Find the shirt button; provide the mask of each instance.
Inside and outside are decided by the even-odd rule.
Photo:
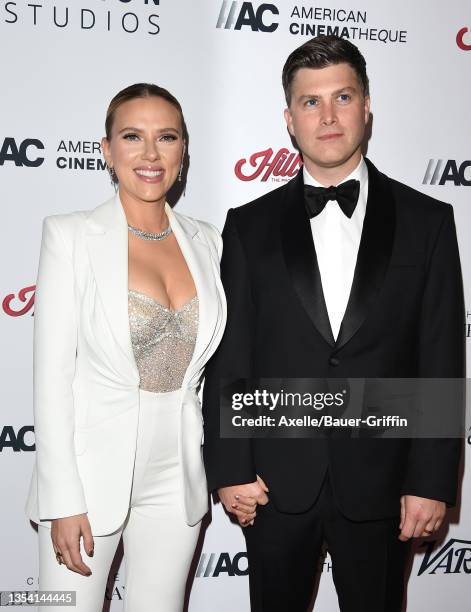
[[[335,357],[330,357],[329,360],[329,364],[332,366],[338,366],[340,363],[339,359]]]

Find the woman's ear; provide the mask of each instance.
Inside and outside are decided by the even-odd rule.
[[[101,150],[107,166],[112,167],[112,161],[110,153],[110,146],[107,137],[103,137],[101,141]]]

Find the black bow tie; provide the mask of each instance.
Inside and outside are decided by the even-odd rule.
[[[310,218],[314,217],[321,213],[329,200],[334,200],[338,202],[340,208],[347,217],[351,219],[357,203],[360,190],[360,181],[352,179],[337,186],[332,186],[327,188],[308,185],[304,185],[304,190],[305,204]]]

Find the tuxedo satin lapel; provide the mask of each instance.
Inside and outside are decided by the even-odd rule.
[[[325,302],[320,274],[309,220],[304,205],[303,181],[302,170],[287,186],[282,206],[281,223],[281,236],[283,253],[292,284],[306,312],[319,332],[330,345],[334,346],[334,339]]]
[[[339,348],[346,344],[362,325],[378,294],[384,280],[391,256],[395,231],[395,205],[393,195],[387,178],[378,171],[369,160],[364,159],[368,167],[368,194],[366,210],[352,286],[348,303],[335,346]]]
[[[118,195],[94,210],[88,218],[89,232],[87,238],[87,242],[90,260],[101,300],[115,338],[136,371],[136,366],[131,341],[128,308],[128,232],[126,218]]]
[[[203,240],[196,224],[173,212],[170,206],[166,203],[166,210],[173,232],[181,250],[193,279],[198,297],[199,311],[198,329],[194,352],[184,379],[189,380],[197,369],[212,339],[214,332],[217,327],[219,308],[218,296],[216,286],[212,260],[209,248]]]

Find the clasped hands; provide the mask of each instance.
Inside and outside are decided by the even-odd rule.
[[[446,506],[444,502],[410,495],[403,495],[400,500],[401,508],[401,521],[399,526],[400,532],[399,539],[404,542],[411,538],[426,537],[438,531],[443,521],[446,511]],[[269,500],[267,494],[269,490],[263,480],[257,474],[257,481],[250,483],[225,487],[218,489],[218,495],[227,512],[235,515],[242,527],[253,525],[256,515],[257,504],[266,505]]]
[[[252,483],[223,487],[217,490],[219,498],[228,513],[234,514],[242,527],[246,527],[254,524],[257,505],[266,505],[269,501],[267,494],[269,490],[261,477],[257,475],[257,480]]]

